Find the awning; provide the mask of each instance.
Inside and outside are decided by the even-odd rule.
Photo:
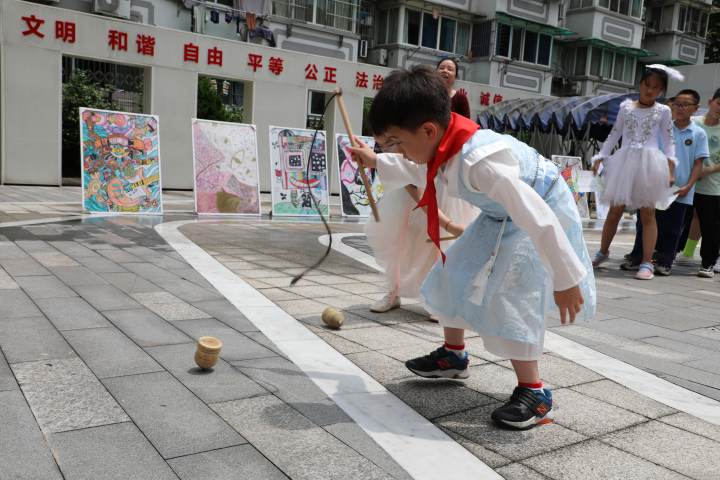
[[[513,16],[503,12],[497,12],[495,17],[498,22],[508,25],[517,27],[524,28],[530,31],[541,33],[553,36],[565,36],[576,35],[576,32],[560,27],[555,27],[531,21],[518,17]]]
[[[613,44],[603,40],[595,38],[589,38],[570,42],[576,46],[588,46],[606,49],[612,51],[635,57],[648,57],[655,56],[656,53],[640,48],[635,48]]]

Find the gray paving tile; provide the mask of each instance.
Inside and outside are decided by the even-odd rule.
[[[657,421],[650,422],[604,436],[601,440],[623,450],[652,462],[693,478],[703,480],[717,479],[717,473],[720,469],[720,443],[711,440]]]
[[[8,289],[6,290],[0,290],[0,318],[36,316],[41,315],[40,311],[33,303],[26,293],[17,289]]]
[[[343,311],[344,322],[342,328],[345,330],[357,328],[377,327],[378,323],[372,321],[348,311]],[[322,320],[322,313],[312,313],[314,314],[295,315],[296,319],[301,321],[307,325],[311,325],[323,328],[327,328],[325,324]]]
[[[412,377],[416,376],[407,369],[403,363],[382,353],[374,351],[355,353],[346,356],[350,360],[376,380],[383,384],[402,378]]]
[[[113,273],[126,272],[127,270],[122,266],[105,258],[99,256],[97,257],[84,257],[78,258],[78,261],[95,273]]]
[[[496,471],[506,480],[547,480],[548,478],[525,466],[519,463],[512,463],[514,464],[507,465],[500,468]]]
[[[66,330],[90,328],[110,326],[107,320],[96,310],[92,307],[83,299],[79,297],[69,297],[67,298],[57,298],[39,299],[35,302],[58,330]]]
[[[174,322],[175,327],[176,326],[195,340],[202,336],[213,336],[218,338],[223,341],[223,346],[220,356],[228,362],[232,362],[242,360],[276,356],[273,352],[242,334],[214,319],[200,319],[198,320],[183,320]]]
[[[63,297],[71,297],[76,296],[76,293],[70,289],[64,284],[53,276],[25,276],[17,278],[17,282],[30,297],[34,299],[56,298]]]
[[[100,251],[100,254],[104,257],[116,263],[126,263],[141,262],[141,259],[123,250],[117,249],[108,249]]]
[[[14,277],[18,277],[32,275],[50,275],[50,272],[38,262],[30,257],[26,257],[28,258],[5,260],[0,260],[0,264],[8,273]]]
[[[79,286],[100,285],[109,283],[102,276],[95,273],[86,267],[82,266],[61,266],[49,268],[53,274],[57,276],[64,284],[71,286]]]
[[[5,354],[7,361],[11,364],[21,362],[50,359],[67,358],[75,356],[72,349],[45,317],[38,316],[36,317],[8,318],[0,317],[0,347]]]
[[[469,368],[470,377],[463,381],[466,386],[483,394],[504,401],[508,399],[514,389],[517,385],[517,379],[513,370],[499,365],[489,363]]]
[[[668,480],[679,480],[688,478],[682,475],[603,443],[596,440],[590,440],[523,461],[524,464],[554,479],[563,480],[573,480],[577,479],[596,480],[616,479],[631,480],[659,479]]]
[[[491,412],[502,404],[496,403],[438,419],[436,423],[441,426],[456,432],[466,438],[512,460],[520,460],[585,440],[587,437],[555,423],[525,431],[516,431],[501,429],[495,426],[490,419]]]
[[[123,423],[55,434],[49,438],[59,465],[67,480],[177,480],[178,478],[133,423]]]
[[[112,378],[104,380],[106,386],[136,424],[158,450],[165,459],[246,443],[244,439],[233,430],[200,400],[191,393],[178,381],[166,372]]]
[[[318,336],[340,353],[345,354],[355,353],[368,351],[368,348],[364,346],[346,339],[335,334],[324,328],[320,327],[309,326],[308,328],[314,332]]]
[[[380,467],[394,478],[400,480],[410,480],[412,477],[384,450],[360,427],[355,422],[351,423],[339,423],[325,427],[326,432],[327,431],[367,459]]]
[[[266,457],[290,477],[297,480],[324,478],[340,478],[391,479],[390,475],[321,428],[316,426],[291,407],[274,396],[270,395],[212,405],[215,410],[246,438]]]
[[[142,347],[149,347],[163,345],[191,342],[193,340],[171,324],[149,311],[141,308],[142,309],[116,310],[107,311],[103,313],[115,326],[136,343]]]
[[[416,377],[391,382],[385,385],[389,390],[419,413],[428,419],[432,419],[496,402],[494,398],[482,394],[474,390],[465,387],[461,381],[434,379],[420,379]]]
[[[278,306],[291,315],[302,314],[319,314],[330,305],[327,304],[308,299],[303,299],[301,300],[297,300],[279,301],[275,302]]]
[[[9,289],[18,289],[19,287],[18,285],[6,271],[0,266],[0,289],[4,290]]]
[[[181,480],[235,480],[251,478],[273,480],[288,479],[284,474],[253,447],[249,445],[243,445],[191,455],[170,460],[169,463]]]
[[[290,404],[306,417],[318,425],[328,425],[340,422],[349,421],[349,417],[323,393],[307,375],[290,361],[279,357],[274,357],[241,362],[232,362],[238,369],[284,401]]]
[[[628,411],[611,404],[587,396],[566,388],[554,390],[553,394],[554,406],[556,406],[555,417],[555,422],[561,425],[588,436],[593,437],[641,423],[646,421],[646,417]]]
[[[563,387],[581,384],[589,382],[603,379],[602,376],[592,371],[566,359],[550,354],[545,354],[541,357],[539,366],[542,379],[556,387]]]
[[[674,413],[676,410],[653,400],[630,389],[620,385],[610,380],[602,380],[582,385],[577,385],[571,388],[582,394],[645,416],[651,418],[655,418]]]
[[[94,257],[98,255],[92,250],[74,241],[62,241],[58,240],[49,242],[51,245],[60,251],[74,258],[83,257]]]
[[[17,383],[10,368],[5,359],[4,355],[0,351],[0,391],[16,390],[18,387]]]
[[[336,331],[335,334],[349,340],[360,344],[374,350],[386,349],[396,347],[402,347],[410,345],[425,345],[428,352],[437,348],[436,344],[389,327],[379,326],[378,327]]]
[[[78,357],[68,359],[56,359],[14,364],[13,369],[24,394],[40,426],[46,432],[59,432],[128,421],[129,419],[84,363]]]
[[[383,313],[370,312],[369,308],[370,302],[368,301],[366,305],[356,309],[352,309],[351,312],[377,322],[384,325],[392,325],[427,320],[428,316],[426,313],[421,314],[409,309],[403,308],[396,309]]]
[[[134,273],[128,272],[122,272],[120,273],[104,273],[103,278],[108,282],[117,288],[128,294],[157,291],[163,290],[158,286],[141,277]]]
[[[191,302],[194,306],[232,328],[241,332],[258,331],[257,327],[244,317],[236,307],[232,305],[229,301],[224,299],[220,300],[211,300]]]
[[[184,302],[179,302],[177,303],[147,303],[145,306],[161,317],[168,321],[189,320],[205,318],[209,318],[211,316],[204,312]]]
[[[268,339],[265,335],[258,331],[248,331],[242,333],[247,336],[254,341],[262,345],[277,355],[282,357],[287,358],[283,352],[272,342]]]
[[[64,331],[64,336],[73,346],[78,354],[99,378],[103,378],[160,371],[162,368],[149,356],[114,327]]]
[[[140,308],[140,305],[122,291],[110,285],[96,285],[92,286],[82,286],[74,287],[78,294],[94,307],[101,311],[110,310],[125,309]]]
[[[678,413],[660,418],[659,421],[708,438],[717,442],[720,442],[720,426],[712,424],[686,413]]]
[[[21,259],[28,258],[28,255],[13,242],[5,240],[0,243],[0,261],[17,259]]]
[[[664,374],[659,374],[658,376],[663,379],[674,383],[677,385],[700,394],[718,401],[720,401],[720,387],[716,388],[710,387],[703,384],[687,380],[670,375]]]
[[[196,343],[187,343],[183,344],[163,346],[145,349],[149,354],[182,383],[206,403],[215,403],[245,398],[268,393],[265,389],[226,362],[221,359],[211,371],[205,372],[196,367],[193,359],[196,348]]]
[[[0,426],[0,446],[0,477],[4,480],[62,480],[63,478],[54,460],[49,447],[20,391],[0,391]]]
[[[497,468],[509,464],[510,460],[497,453],[490,450],[476,443],[471,441],[451,430],[445,428],[441,428],[446,434],[483,462],[492,468]]]

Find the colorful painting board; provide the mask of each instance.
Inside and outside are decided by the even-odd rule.
[[[257,215],[261,213],[260,207],[259,176],[256,129],[254,125],[193,119],[192,126],[195,209],[198,214],[227,215]]]
[[[366,190],[361,178],[358,166],[352,158],[348,149],[351,145],[347,134],[336,134],[336,149],[338,162],[342,212],[342,216],[369,217],[372,213]],[[367,177],[371,184],[373,198],[377,201],[381,198],[384,190],[376,170],[364,169]],[[374,137],[357,137],[364,143],[374,149],[375,143]]]
[[[95,213],[144,214],[162,214],[162,194],[159,155],[159,122],[157,116],[132,113],[80,108],[81,165],[82,177],[83,212]]]
[[[311,146],[315,130],[270,126],[270,155],[272,198],[272,216],[319,216],[313,197],[314,197],[323,215],[329,215],[329,200],[326,143],[326,135],[324,131],[318,131],[315,140],[315,144]]]
[[[565,181],[574,197],[579,213],[582,218],[589,218],[589,210],[587,200],[587,191],[581,187],[581,183],[582,161],[581,157],[569,156],[552,155],[552,161],[559,166],[561,176]]]

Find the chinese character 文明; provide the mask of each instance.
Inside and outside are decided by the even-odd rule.
[[[375,90],[379,90],[382,88],[384,80],[383,76],[379,74],[373,74],[373,89]]]
[[[325,73],[324,82],[331,83],[337,83],[336,80],[336,70],[338,70],[334,67],[330,67],[326,66],[325,69]]]
[[[305,78],[309,80],[317,80],[317,76],[318,70],[316,65],[314,64],[308,64],[305,69]]]
[[[499,94],[495,94],[493,98],[493,104],[495,104],[503,101],[503,96]]]
[[[55,23],[55,38],[67,43],[75,43],[76,39],[76,26],[74,22],[69,22],[57,20]]]
[[[278,57],[270,57],[269,62],[268,68],[273,74],[278,75],[283,72],[283,59]]]
[[[40,31],[40,27],[45,23],[45,19],[37,18],[34,14],[28,17],[26,16],[21,17],[26,24],[27,29],[22,32],[22,36],[34,35],[40,38],[44,38],[45,35]]]
[[[184,53],[183,58],[184,62],[190,62],[199,63],[199,47],[192,43],[184,44]]]
[[[490,93],[488,92],[481,92],[480,99],[480,103],[481,105],[486,106],[490,105]]]
[[[126,32],[122,32],[115,30],[109,30],[108,35],[108,43],[112,50],[118,50],[127,51],[128,43],[128,36]]]
[[[356,87],[361,88],[367,88],[368,86],[368,74],[365,72],[356,72]]]
[[[216,47],[212,47],[214,48],[208,50],[208,65],[215,65],[222,66],[223,62],[223,54],[222,50],[221,50]]]
[[[137,34],[137,53],[144,55],[150,56],[154,56],[155,37],[150,35],[145,35]]]
[[[253,72],[256,72],[258,68],[262,68],[262,55],[254,54],[249,52],[248,57],[248,63],[247,65],[251,67],[253,70]]]

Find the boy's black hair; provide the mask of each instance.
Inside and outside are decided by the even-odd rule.
[[[700,95],[696,90],[690,89],[683,89],[676,94],[676,97],[682,95],[687,95],[693,97],[695,104],[699,104],[700,102]]]
[[[646,67],[640,79],[640,83],[644,82],[648,78],[652,76],[656,77],[661,81],[663,88],[663,92],[667,90],[668,82],[668,74],[663,70],[656,68],[650,68]]]
[[[384,81],[383,86],[374,99],[368,117],[373,134],[380,135],[386,132],[388,128],[395,127],[407,130],[415,131],[425,122],[437,122],[443,128],[447,128],[451,118],[450,99],[445,82],[437,72],[426,66],[419,65],[407,70],[403,69],[393,71]]]
[[[436,71],[442,63],[446,61],[451,61],[455,66],[456,71],[457,73],[459,69],[459,65],[456,59],[452,57],[444,57],[439,60],[439,61],[436,66]]]
[[[714,93],[711,100],[713,100],[720,99],[720,88],[718,88]]]

